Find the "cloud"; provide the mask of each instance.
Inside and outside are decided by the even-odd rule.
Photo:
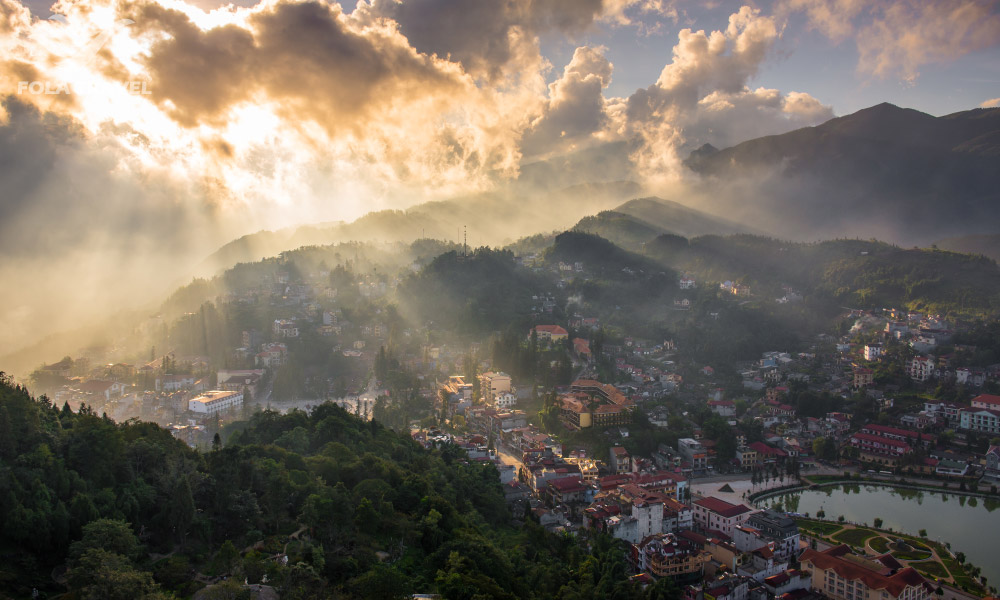
[[[606,101],[602,92],[610,85],[613,66],[603,53],[605,48],[581,47],[575,50],[572,60],[565,68],[563,75],[549,86],[549,98],[542,115],[533,121],[522,143],[522,150],[528,157],[555,150],[563,152],[576,149],[581,142],[586,142],[590,136],[603,130],[607,124]]]
[[[0,158],[6,191],[0,201],[0,249],[12,286],[22,290],[0,308],[0,321],[17,320],[20,328],[60,327],[83,314],[67,311],[45,317],[53,307],[27,291],[36,288],[58,298],[60,285],[86,296],[88,306],[108,306],[125,297],[139,301],[153,289],[142,276],[144,263],[160,282],[182,277],[188,264],[235,236],[259,229],[357,217],[368,211],[496,190],[517,179],[524,164],[550,159],[553,171],[575,163],[596,180],[609,173],[601,152],[615,152],[616,174],[631,173],[648,182],[684,179],[682,160],[693,144],[709,141],[721,146],[830,117],[830,109],[807,94],[749,87],[781,32],[775,19],[743,6],[719,32],[681,30],[670,61],[653,84],[626,98],[605,96],[615,70],[603,47],[580,45],[554,78],[539,45],[549,35],[570,43],[599,28],[634,27],[643,33],[677,17],[673,3],[653,0],[502,0],[469,4],[438,0],[360,2],[350,14],[328,0],[265,0],[249,8],[234,6],[206,12],[182,0],[63,0],[54,7],[65,19],[33,21],[15,0],[0,0]],[[23,93],[18,82],[72,86],[72,93]],[[97,35],[102,43],[95,52],[83,52]],[[131,93],[125,84],[143,83],[143,93]],[[532,188],[527,175],[518,190]]]
[[[886,7],[882,15],[861,31],[858,38],[859,70],[881,77],[897,74],[905,80],[913,81],[919,74],[919,68],[927,64],[947,62],[970,52],[1000,44],[1000,3],[993,1],[965,0],[951,0],[938,2],[901,2]]]
[[[1000,2],[996,0],[945,0],[930,2],[915,0],[864,2],[860,0],[781,0],[775,7],[775,13],[783,18],[793,13],[805,12],[810,27],[820,31],[836,43],[853,36],[860,56],[857,67],[860,74],[881,78],[896,77],[906,81],[914,81],[919,75],[920,68],[928,64],[945,63],[972,52],[997,45],[1000,41]]]
[[[777,90],[760,88],[752,91],[747,84],[761,67],[779,36],[779,29],[774,19],[761,14],[760,10],[745,6],[730,16],[727,29],[708,32],[682,29],[672,52],[672,61],[664,67],[655,85],[637,91],[624,102],[620,129],[625,135],[638,141],[634,156],[640,171],[653,181],[679,180],[686,176],[682,161],[690,150],[706,142],[719,146],[727,146],[756,136],[787,131],[796,127],[815,124],[832,116],[832,110],[808,94],[795,92],[786,96]]]
[[[987,100],[980,104],[980,108],[993,108],[1000,107],[1000,98],[995,98],[993,99]]]

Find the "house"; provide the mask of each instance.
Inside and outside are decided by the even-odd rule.
[[[696,280],[688,275],[686,275],[679,280],[679,288],[683,290],[688,290],[696,288]]]
[[[161,375],[155,379],[155,390],[169,393],[188,388],[194,385],[196,378],[192,375]]]
[[[874,373],[872,369],[857,366],[853,368],[853,387],[856,389],[869,386],[873,384]]]
[[[970,466],[966,463],[961,461],[945,458],[943,458],[938,461],[935,471],[936,474],[948,476],[965,476],[968,472]]]
[[[908,375],[914,380],[920,382],[925,382],[934,374],[935,364],[933,357],[918,356],[912,358],[907,368]]]
[[[985,455],[985,477],[996,480],[1000,480],[1000,446],[995,445],[991,445]]]
[[[664,533],[674,533],[691,529],[694,527],[693,514],[691,507],[676,500],[671,498],[664,499],[664,512],[662,524]]]
[[[581,338],[574,338],[572,339],[574,353],[582,360],[589,361],[592,356],[589,340]]]
[[[275,319],[272,325],[272,332],[276,338],[297,338],[299,335],[299,329],[294,319]]]
[[[631,472],[632,468],[632,463],[631,458],[626,449],[620,446],[615,446],[610,449],[610,466],[612,471],[617,474],[622,474]]]
[[[735,403],[729,400],[710,400],[707,404],[710,409],[717,414],[723,417],[730,417],[735,416],[736,412]]]
[[[880,344],[870,344],[864,346],[863,353],[864,359],[867,361],[874,361],[879,359],[884,354],[883,346]]]
[[[761,584],[765,578],[784,572],[788,566],[788,560],[783,561],[777,558],[771,548],[765,545],[757,548],[749,552],[749,560],[745,560],[737,569],[738,574],[744,576],[749,577]]]
[[[660,578],[666,577],[682,582],[692,582],[703,578],[704,568],[710,556],[697,544],[683,537],[668,533],[657,533],[646,537],[631,546],[630,561],[634,570]]]
[[[933,595],[934,587],[912,567],[905,567],[888,554],[877,557],[873,560],[853,554],[846,544],[819,551],[806,549],[799,560],[803,571],[812,573],[812,588],[835,600],[853,600],[875,598],[889,598],[911,600],[929,600]]]
[[[741,551],[748,552],[761,547],[768,547],[779,562],[792,560],[798,555],[800,536],[796,521],[784,514],[771,509],[752,514],[748,519],[745,524],[736,528],[733,535],[733,544]]]
[[[695,524],[704,531],[718,531],[731,539],[736,527],[743,524],[755,512],[751,508],[741,504],[735,505],[715,497],[707,497],[695,501],[693,505],[693,516]]]
[[[556,342],[564,340],[568,338],[568,332],[560,326],[556,325],[536,325],[529,333],[529,338],[531,337],[531,333],[536,333],[538,341],[550,342]]]
[[[995,410],[1000,410],[1000,396],[986,394],[982,394],[972,399],[971,404],[972,409],[973,408]]]
[[[551,499],[554,505],[576,503],[581,503],[587,501],[587,494],[592,491],[589,485],[579,476],[564,477],[552,479],[547,482],[546,492]]]
[[[89,380],[78,384],[76,389],[81,393],[96,398],[103,402],[109,402],[114,398],[121,397],[125,390],[125,384],[117,381],[93,380]]]

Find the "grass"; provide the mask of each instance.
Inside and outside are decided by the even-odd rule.
[[[883,553],[890,552],[888,547],[889,541],[887,538],[881,536],[871,540],[870,545],[875,552]]]
[[[858,528],[841,531],[831,537],[835,540],[856,547],[864,547],[867,540],[877,535],[876,532],[866,529]]]
[[[798,519],[797,521],[800,528],[813,533],[823,536],[828,536],[842,529],[844,527],[838,524],[807,520],[803,519]]]
[[[947,578],[949,574],[946,568],[938,562],[931,560],[932,561],[916,562],[910,563],[910,565],[926,576],[937,579],[938,578]]]

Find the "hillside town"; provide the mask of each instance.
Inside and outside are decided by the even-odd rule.
[[[774,490],[802,489],[811,474],[923,480],[928,486],[995,493],[1000,473],[1000,394],[1000,364],[972,366],[976,348],[952,343],[963,326],[929,315],[893,310],[849,311],[841,335],[820,334],[803,351],[766,351],[757,360],[702,364],[693,361],[674,339],[646,339],[641,331],[612,333],[584,304],[567,304],[562,289],[577,277],[590,278],[584,263],[547,265],[534,256],[518,263],[553,276],[555,287],[531,295],[533,325],[512,338],[420,343],[433,337],[429,331],[410,327],[381,300],[399,285],[399,279],[317,271],[306,275],[281,266],[249,287],[215,298],[223,306],[261,308],[271,326],[239,330],[233,345],[201,355],[151,351],[147,363],[99,363],[103,349],[41,367],[33,376],[54,403],[124,421],[134,418],[158,422],[192,447],[209,448],[228,424],[260,409],[306,410],[328,399],[361,417],[408,429],[423,446],[457,445],[471,461],[495,463],[506,502],[517,520],[532,519],[550,531],[581,535],[600,531],[629,544],[628,560],[638,583],[674,579],[691,599],[804,598],[927,598],[943,584],[886,554],[877,555],[800,532],[795,515],[757,505]],[[754,298],[749,286],[726,281],[707,290],[719,303],[700,318],[714,320],[731,305]],[[328,346],[339,371],[334,376],[307,366],[302,352],[318,344]],[[699,285],[690,273],[679,279],[674,307],[688,310]],[[531,377],[508,375],[511,354],[530,363]],[[802,297],[787,285],[777,305],[799,302]],[[206,315],[188,314],[185,318],[204,331]]]

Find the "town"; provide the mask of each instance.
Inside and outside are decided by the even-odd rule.
[[[977,597],[990,583],[937,542],[913,540],[933,547],[935,560],[906,560],[864,544],[843,542],[820,514],[803,515],[780,505],[783,494],[834,482],[894,482],[996,496],[1000,459],[1000,363],[988,364],[993,352],[965,341],[984,336],[982,324],[895,309],[846,310],[839,316],[840,332],[818,332],[799,351],[766,350],[755,360],[721,358],[712,365],[697,361],[679,334],[672,339],[654,338],[614,316],[618,310],[580,298],[578,288],[606,275],[582,261],[555,261],[533,253],[515,259],[512,269],[532,273],[539,288],[525,298],[527,327],[474,336],[444,336],[430,321],[418,328],[390,298],[419,292],[415,273],[434,261],[418,257],[396,277],[362,259],[332,269],[314,255],[300,251],[226,277],[240,282],[171,322],[161,315],[142,325],[140,338],[152,341],[146,362],[101,362],[116,349],[103,346],[40,368],[31,375],[32,388],[47,393],[54,404],[123,421],[139,419],[158,423],[190,446],[206,450],[224,443],[231,425],[260,410],[306,411],[328,400],[356,415],[404,430],[426,448],[456,446],[472,462],[493,463],[514,522],[532,520],[552,532],[583,536],[600,531],[624,542],[634,579],[643,586],[665,577],[677,582],[689,599],[887,598]],[[779,298],[761,297],[747,283],[704,283],[690,271],[673,280],[668,313],[710,324],[750,302],[793,311],[804,303],[801,293],[784,284]],[[453,249],[446,255],[460,267],[473,256]],[[619,276],[638,276],[626,266]]]

